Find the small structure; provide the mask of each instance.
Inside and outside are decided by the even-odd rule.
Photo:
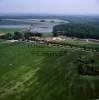
[[[61,37],[53,37],[53,41],[65,41],[66,39],[65,38],[60,36]]]
[[[4,37],[5,33],[0,33],[0,38]]]
[[[57,35],[60,36],[62,35],[63,37],[65,34],[65,32],[63,31],[57,31]]]
[[[4,35],[6,33],[0,33],[0,36]]]

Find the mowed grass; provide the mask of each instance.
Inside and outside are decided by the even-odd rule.
[[[48,37],[53,36],[53,33],[52,32],[48,32],[46,33],[42,33],[43,37]]]
[[[98,62],[99,57],[99,53],[87,52],[79,50],[67,49],[65,50],[65,54],[63,49],[58,47],[54,47],[45,45],[34,45],[30,43],[21,42],[17,42],[15,43],[6,43],[0,44],[0,100],[93,100],[97,98],[99,98],[99,76],[82,76],[78,74],[77,69],[77,59],[81,57],[81,56],[86,59],[89,59],[94,58],[95,60],[95,64],[99,65],[99,60]],[[61,52],[63,53],[62,55],[61,55],[60,51]],[[55,53],[56,51],[56,55],[54,55]]]
[[[64,43],[68,45],[71,45],[77,47],[85,48],[89,48],[92,49],[90,48],[95,49],[95,48],[99,49],[99,43],[97,42],[88,41],[88,43],[86,40],[82,40],[80,39],[76,40],[70,39],[71,40],[62,41],[62,43]]]
[[[0,33],[12,33],[18,31],[22,31],[24,29],[14,28],[0,28]]]

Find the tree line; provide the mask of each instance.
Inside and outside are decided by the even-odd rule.
[[[20,39],[25,40],[29,40],[31,37],[36,36],[41,37],[43,35],[41,33],[35,32],[37,33],[29,32],[14,32],[13,34],[11,33],[7,33],[1,36],[0,35],[0,39],[13,40],[11,39],[18,40]]]
[[[73,23],[70,23],[66,24],[56,25],[53,29],[53,36],[54,36],[62,35],[71,37],[86,38],[90,38],[99,39],[99,25],[91,24],[83,24]]]

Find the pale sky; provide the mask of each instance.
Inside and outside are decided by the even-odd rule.
[[[88,14],[96,15],[98,14],[99,16],[99,0],[0,0],[0,14],[3,13],[30,13],[34,14],[32,13],[40,14],[38,13],[43,14],[81,14],[90,15]]]

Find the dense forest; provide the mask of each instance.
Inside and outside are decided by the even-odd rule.
[[[54,36],[58,36],[59,35],[59,31],[61,35],[72,37],[85,38],[90,38],[99,39],[99,25],[95,24],[84,24],[74,23],[70,23],[68,24],[64,24],[55,26],[53,29],[53,34]],[[61,33],[62,31],[62,35]]]

